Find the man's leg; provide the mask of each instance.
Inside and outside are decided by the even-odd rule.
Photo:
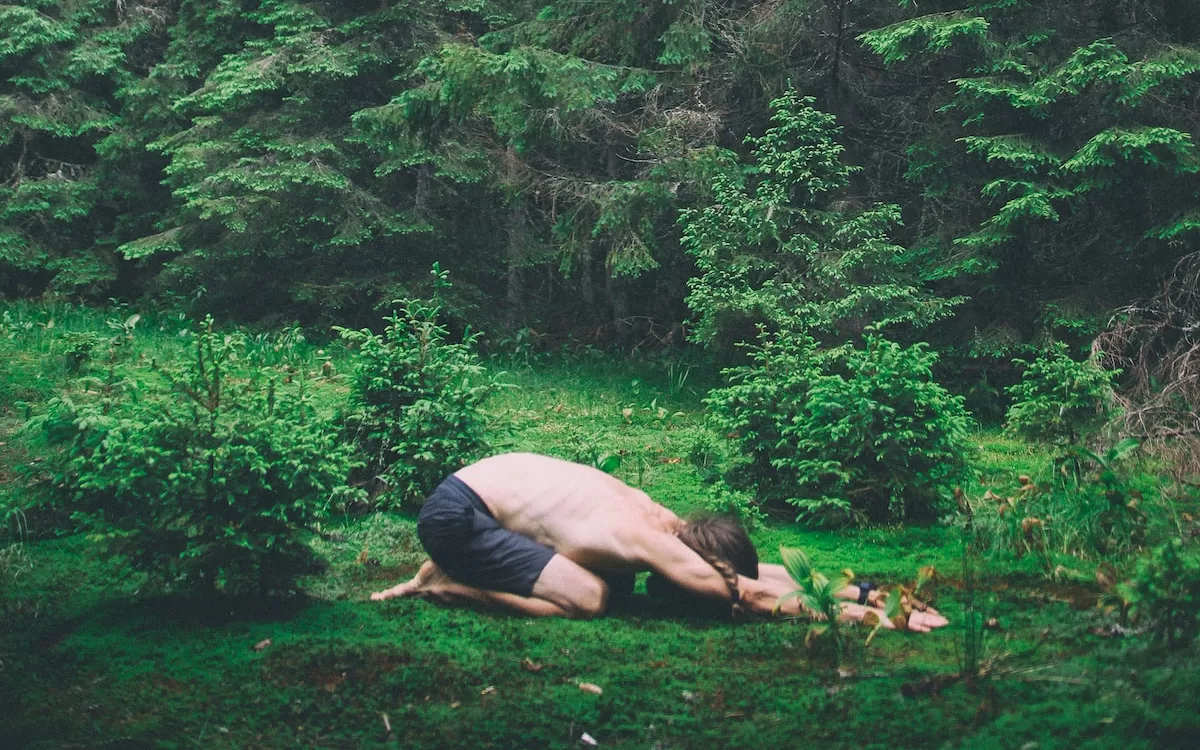
[[[393,588],[372,594],[372,600],[411,596],[431,599],[452,605],[475,604],[516,612],[528,616],[558,616],[576,618],[589,618],[603,613],[607,605],[608,588],[602,579],[561,555],[555,554],[546,565],[535,582],[530,596],[526,597],[506,592],[492,591],[467,585],[454,580],[431,561],[425,563],[414,578]]]

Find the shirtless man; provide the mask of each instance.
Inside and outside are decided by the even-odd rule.
[[[688,523],[641,492],[594,468],[536,454],[518,453],[489,457],[458,471],[437,488],[421,509],[417,533],[430,558],[412,579],[371,596],[372,601],[413,595],[447,602],[483,604],[531,616],[593,617],[606,611],[610,590],[604,578],[652,570],[680,588],[700,596],[739,604],[751,612],[771,614],[780,595],[796,588],[781,566],[762,565],[762,576],[752,546],[753,566],[744,561],[737,566],[703,550],[698,551],[679,538]],[[908,628],[922,633],[947,622],[933,612],[914,613]],[[873,610],[888,627],[883,611],[849,603],[842,612],[845,619],[858,620]],[[858,597],[857,587],[846,587],[844,598]],[[793,600],[790,605],[794,614],[800,606]]]

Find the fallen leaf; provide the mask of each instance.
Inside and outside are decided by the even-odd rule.
[[[598,741],[594,739],[591,735],[585,732],[581,735],[580,740],[581,744],[594,747],[599,745]]]
[[[482,690],[480,694],[483,695],[491,695],[496,693],[496,689],[495,686],[488,686]]]
[[[626,420],[630,420],[634,412],[633,408],[624,408],[621,413]]]
[[[521,667],[526,671],[534,673],[540,672],[544,667],[544,665],[533,662],[529,657],[525,657],[521,663]]]
[[[603,689],[599,686],[592,683],[582,682],[584,683],[579,683],[579,687],[582,691],[596,695],[599,695],[603,693]]]
[[[256,643],[253,647],[254,652],[260,652],[272,645],[272,639],[268,638]]]
[[[450,705],[451,710],[452,709],[456,709],[460,707],[462,705],[460,701],[453,701]]]

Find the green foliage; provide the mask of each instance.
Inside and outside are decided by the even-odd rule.
[[[1117,592],[1127,608],[1127,613],[1136,621],[1148,627],[1154,640],[1162,642],[1169,648],[1188,647],[1200,632],[1200,557],[1178,537],[1153,550],[1148,556],[1139,559],[1133,576],[1127,581],[1117,586]]]
[[[0,6],[0,277],[0,293],[42,289],[48,283],[61,292],[98,292],[116,277],[114,258],[104,243],[120,222],[112,205],[122,196],[123,181],[119,176],[137,162],[123,165],[101,163],[94,151],[97,144],[119,127],[121,107],[115,92],[134,81],[138,51],[159,45],[161,27],[155,14],[121,8],[96,0],[68,3],[21,0]]]
[[[945,52],[961,40],[972,40],[977,43],[985,39],[989,24],[987,19],[958,11],[932,14],[905,21],[860,35],[859,39],[889,65],[905,61],[914,55]]]
[[[899,207],[887,205],[856,211],[835,207],[834,200],[845,193],[854,169],[843,165],[843,148],[834,140],[840,133],[833,116],[814,109],[814,99],[790,91],[772,102],[772,125],[762,137],[746,139],[753,148],[753,162],[739,173],[730,171],[714,178],[712,205],[680,212],[684,246],[694,256],[699,273],[690,280],[687,302],[696,318],[691,336],[711,346],[745,339],[757,324],[773,330],[785,325],[798,325],[807,330],[846,335],[862,331],[868,324],[880,329],[901,324],[922,327],[948,314],[955,301],[938,298],[922,288],[916,272],[906,265],[904,251],[886,237],[900,219]]]
[[[988,280],[976,286],[962,323],[982,316],[1015,324],[1026,342],[1048,330],[1049,308],[1066,299],[1074,300],[1086,319],[1103,319],[1125,300],[1151,294],[1187,248],[1179,239],[1193,233],[1200,158],[1194,139],[1194,123],[1185,113],[1195,92],[1195,75],[1200,66],[1195,27],[1161,16],[1147,26],[1142,6],[1073,5],[1077,18],[1065,19],[1054,3],[1016,1],[969,4],[954,10],[907,3],[914,16],[859,36],[866,46],[897,70],[939,81],[932,89],[933,114],[912,125],[921,135],[910,143],[908,178],[921,193],[922,244],[942,245],[958,275],[985,274]]]
[[[381,335],[368,330],[336,329],[358,351],[352,381],[352,410],[346,419],[348,432],[368,458],[368,466],[382,484],[383,505],[393,507],[422,501],[445,477],[488,450],[487,422],[481,406],[502,386],[497,377],[487,372],[474,350],[479,334],[468,331],[458,343],[450,341],[448,329],[439,319],[443,303],[437,298],[399,300]],[[448,286],[447,275],[435,266],[434,277],[438,290]]]
[[[245,359],[246,339],[241,334],[219,334],[209,317],[192,337],[193,352],[189,361],[163,363],[152,378],[161,384],[153,387],[128,378],[110,367],[109,377],[93,386],[95,395],[61,395],[51,400],[47,412],[31,421],[28,428],[67,445],[64,462],[56,480],[61,500],[109,551],[125,556],[136,569],[144,570],[170,588],[186,591],[266,594],[288,591],[295,576],[309,568],[314,560],[303,536],[308,525],[327,515],[355,462],[348,447],[338,439],[336,431],[316,414],[301,373],[294,380],[279,370],[255,367]]]
[[[838,577],[831,579],[813,568],[802,549],[780,546],[780,553],[784,567],[799,588],[781,596],[776,605],[776,612],[783,603],[793,599],[798,600],[804,613],[814,620],[809,626],[805,638],[805,645],[811,648],[818,640],[827,640],[832,646],[836,663],[840,665],[845,652],[847,639],[841,621],[842,605],[836,594],[853,580],[854,572],[845,568]]]
[[[751,351],[752,364],[725,371],[731,385],[713,391],[707,400],[718,430],[732,437],[746,461],[727,475],[735,486],[755,487],[760,500],[770,507],[794,507],[802,517],[821,522],[918,520],[936,517],[942,496],[966,466],[969,451],[967,437],[970,420],[959,397],[953,397],[933,380],[931,369],[937,357],[920,344],[906,348],[877,336],[868,336],[862,349],[847,346],[822,351],[810,336],[785,332],[765,338],[761,347]]]
[[[1094,357],[1079,362],[1072,358],[1065,343],[1057,342],[1034,361],[1014,360],[1025,367],[1021,382],[1006,389],[1014,401],[1006,416],[1008,428],[1012,433],[1028,439],[1064,446],[1080,445],[1091,437],[1115,416],[1116,409],[1113,398],[1113,383],[1118,373],[1104,369]]]
[[[1056,481],[1039,483],[1022,474],[1014,488],[1010,483],[996,483],[996,490],[988,489],[979,500],[968,501],[976,541],[981,548],[1020,559],[1028,555],[1037,561],[1042,573],[1055,579],[1076,560],[1099,561],[1121,561],[1140,550],[1150,534],[1149,517],[1161,488],[1153,478],[1135,474],[1124,455],[1137,446],[1137,441],[1111,448],[1104,457],[1094,455],[1096,464],[1060,459]]]
[[[129,238],[117,248],[126,260],[153,258],[166,264],[162,279],[175,293],[203,296],[207,304],[257,318],[288,307],[306,318],[346,319],[361,314],[379,300],[398,296],[431,260],[424,238],[437,229],[432,210],[440,196],[412,170],[380,170],[377,149],[388,147],[354,125],[356,113],[384,103],[403,86],[398,83],[436,43],[441,24],[460,11],[469,19],[472,8],[454,2],[388,3],[371,7],[331,2],[300,3],[265,0],[244,8],[192,9],[201,16],[186,36],[209,40],[215,48],[210,58],[190,49],[172,47],[137,94],[167,109],[155,134],[142,147],[160,157],[172,200],[152,230]]]

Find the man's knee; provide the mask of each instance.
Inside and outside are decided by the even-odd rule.
[[[544,568],[533,587],[532,596],[551,602],[560,607],[566,615],[575,618],[590,618],[601,614],[608,608],[609,588],[598,576],[560,555],[555,555]]]
[[[607,609],[610,593],[608,585],[598,577],[593,580],[582,582],[573,599],[570,615],[575,618],[582,619],[590,619],[603,614]]]

